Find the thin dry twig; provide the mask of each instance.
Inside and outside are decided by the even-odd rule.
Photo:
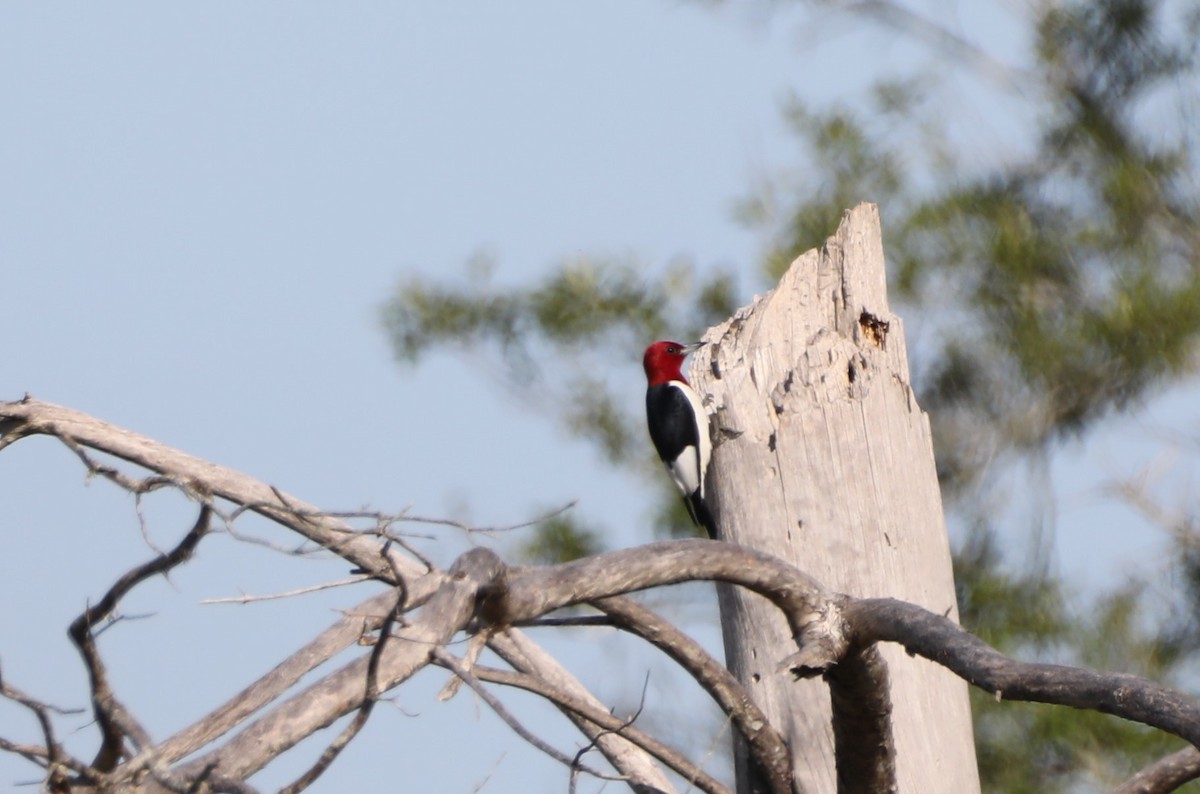
[[[511,728],[528,743],[548,756],[571,769],[576,768],[573,760],[532,733],[513,716],[501,702],[484,687],[477,677],[459,663],[457,659],[442,648],[437,648],[432,652],[433,659],[457,675]],[[624,780],[623,776],[609,775],[588,767],[580,765],[584,772],[600,779],[609,780]]]
[[[639,746],[701,790],[713,794],[727,794],[728,790],[685,756],[653,736],[639,729],[629,720],[622,720],[606,710],[592,705],[563,691],[532,675],[477,665],[471,670],[479,680],[521,689],[537,695],[593,723],[600,729],[587,746],[592,748],[604,734],[615,734]]]
[[[556,517],[574,508],[579,500],[571,500],[563,506],[531,519],[507,525],[485,526],[476,526],[452,519],[426,517],[422,516],[405,515],[398,520],[435,526],[445,526],[458,529],[469,534],[503,534],[537,525]]]
[[[552,656],[516,628],[509,628],[492,634],[489,647],[516,670],[590,705],[599,712],[607,713],[607,708]],[[640,792],[669,791],[672,787],[663,770],[655,764],[651,755],[631,741],[615,734],[599,738],[601,750],[609,762],[630,782],[630,786]],[[587,736],[595,736],[599,729],[596,723],[580,716],[568,708],[555,704],[557,708]]]
[[[614,728],[608,728],[601,726],[599,731],[590,738],[589,742],[577,751],[572,761],[569,780],[569,794],[575,794],[579,774],[583,771],[582,759],[585,755],[593,750],[598,748],[600,740],[607,735],[612,734],[624,736],[626,731],[640,716],[644,709],[645,699],[649,678],[649,672],[647,672],[639,698],[638,706],[631,715]]]
[[[0,679],[0,695],[24,707],[33,713],[43,734],[44,746],[19,744],[0,738],[0,748],[20,755],[47,770],[46,782],[48,787],[62,777],[62,769],[69,769],[88,779],[95,779],[99,774],[88,765],[65,752],[56,739],[50,713],[69,714],[81,713],[84,709],[63,709],[43,702],[28,695]]]
[[[472,794],[479,794],[490,781],[501,763],[507,755],[502,752],[497,758],[491,768],[480,782],[476,784],[472,790]]]
[[[373,579],[370,575],[363,574],[335,581],[318,584],[283,592],[263,595],[253,595],[245,594],[235,597],[223,597],[203,599],[198,602],[202,605],[227,604],[231,603],[243,604],[287,598],[319,591],[355,584]]]
[[[113,466],[98,462],[74,439],[65,435],[54,435],[57,439],[77,456],[87,469],[89,477],[100,477],[110,481],[136,496],[140,496],[162,488],[174,486],[187,493],[188,489],[185,484],[168,475],[158,474],[139,479],[130,477]]]

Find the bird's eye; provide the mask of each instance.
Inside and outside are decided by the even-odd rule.
[[[673,346],[668,346],[667,351],[668,353],[672,354],[679,353],[678,348],[677,348]]]

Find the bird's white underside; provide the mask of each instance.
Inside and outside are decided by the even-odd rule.
[[[669,381],[671,386],[680,390],[687,398],[698,421],[699,450],[692,446],[686,447],[684,451],[669,468],[672,478],[685,495],[689,495],[699,489],[701,498],[705,496],[703,475],[706,471],[711,457],[711,441],[708,430],[707,412],[698,394],[687,384],[680,381]]]

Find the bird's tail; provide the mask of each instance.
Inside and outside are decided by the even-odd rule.
[[[692,520],[699,526],[704,527],[711,539],[718,539],[717,525],[698,490],[684,499],[685,503]]]

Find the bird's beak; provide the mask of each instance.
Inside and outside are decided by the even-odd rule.
[[[703,346],[703,342],[695,342],[683,346],[682,349],[685,355],[690,354],[698,350]]]

